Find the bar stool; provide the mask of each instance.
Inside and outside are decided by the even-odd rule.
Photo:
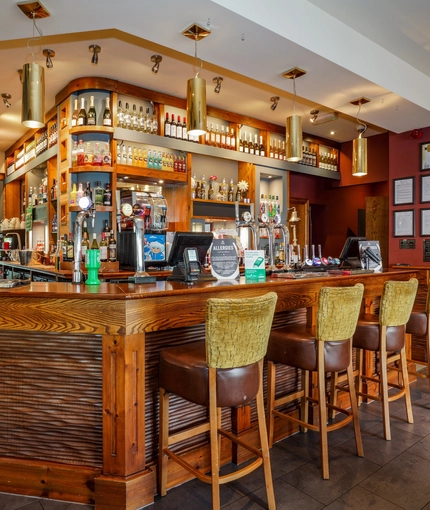
[[[366,314],[359,319],[356,331],[353,340],[353,347],[357,348],[357,366],[358,374],[356,386],[357,395],[371,399],[380,401],[382,405],[384,436],[386,440],[391,440],[389,408],[389,402],[396,400],[404,396],[408,423],[413,423],[413,416],[410,395],[405,346],[405,326],[410,317],[418,286],[418,280],[413,278],[408,281],[385,281],[383,292],[381,297],[379,315]],[[379,363],[379,376],[375,375],[368,376],[364,373],[363,354],[364,350],[378,353]],[[364,381],[377,383],[379,390],[379,395],[365,392],[362,385]],[[395,370],[401,374],[397,384],[388,382],[388,370]],[[398,393],[388,396],[388,387],[399,389]],[[400,366],[388,366],[397,361]]]
[[[263,360],[266,353],[277,297],[277,293],[271,292],[260,297],[237,299],[208,299],[206,311],[206,340],[160,351],[159,379],[160,393],[160,427],[158,491],[161,496],[166,495],[167,483],[168,458],[176,462],[203,482],[212,484],[212,509],[220,509],[220,498],[219,485],[244,476],[263,464],[268,504],[269,509],[275,509],[275,503],[265,421],[262,382]],[[247,443],[221,427],[221,408],[246,405],[256,397],[261,450]],[[169,435],[169,392],[189,401],[209,408],[209,423],[192,427],[182,432]],[[170,446],[208,430],[210,441],[211,473],[207,474],[191,465],[179,454],[172,451]],[[252,452],[258,458],[250,464],[230,474],[219,475],[221,435]]]
[[[424,309],[413,310],[409,319],[406,325],[406,343],[412,350],[412,335],[425,336],[425,353],[427,368],[427,373],[425,373],[408,368],[408,373],[415,376],[429,379],[429,385],[430,383],[430,287],[429,285],[427,295],[426,304]],[[421,363],[421,361],[414,360],[412,354],[408,358],[408,347],[406,353],[408,362]]]
[[[327,433],[340,428],[353,421],[358,456],[364,456],[361,438],[352,370],[352,339],[359,315],[364,288],[362,284],[357,284],[353,287],[334,288],[322,288],[319,293],[316,326],[312,327],[303,325],[285,327],[273,330],[270,336],[267,355],[268,367],[267,424],[270,448],[273,442],[275,416],[299,424],[304,433],[308,429],[319,431],[322,462],[322,478],[329,479],[328,442]],[[337,406],[338,411],[346,414],[346,418],[339,422],[327,425],[327,407],[325,385],[325,373],[342,371],[347,369],[348,387],[344,389],[350,393],[351,411]],[[276,367],[278,363],[302,369],[302,390],[275,398]],[[301,399],[301,408],[300,419],[278,411],[275,408],[299,398]],[[309,397],[308,384],[310,371],[317,373],[318,387],[318,400]],[[308,418],[308,401],[318,402],[318,425],[310,424]]]

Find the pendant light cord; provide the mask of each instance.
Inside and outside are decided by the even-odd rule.
[[[28,40],[27,43],[28,50],[29,50],[32,56],[32,61],[34,64],[35,56],[33,50],[30,44],[32,41],[36,41],[41,39],[43,36],[42,30],[39,28],[35,20],[35,13],[33,10],[32,14],[33,24],[33,37]],[[35,28],[39,34],[39,36],[35,37],[34,35],[35,31]]]
[[[295,81],[296,77],[294,73],[293,80],[293,89],[294,93],[293,106],[293,115],[297,114],[296,113],[296,83]]]
[[[366,131],[368,127],[366,123],[363,121],[359,120],[359,116],[361,109],[362,104],[359,101],[358,106],[359,106],[356,118],[356,120],[358,124],[363,126],[364,128],[361,132],[361,129],[359,133],[359,138],[363,137],[362,136]]]
[[[195,37],[195,51],[196,67],[197,65],[197,61],[200,60],[200,68],[196,73],[195,78],[198,78],[199,76],[199,74],[202,69],[202,58],[198,59],[197,52],[197,34]]]

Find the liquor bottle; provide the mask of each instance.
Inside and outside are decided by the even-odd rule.
[[[209,145],[212,146],[216,146],[216,134],[212,122],[210,125],[210,129],[209,136],[210,134]]]
[[[94,204],[99,206],[103,206],[104,200],[104,190],[101,186],[101,181],[97,181],[96,186],[94,189]]]
[[[260,138],[259,151],[260,156],[264,157],[265,155],[265,149],[263,143],[263,138],[260,134]]]
[[[72,167],[76,167],[77,165],[78,145],[77,141],[74,141],[74,144],[71,153],[71,159]]]
[[[77,204],[77,192],[76,183],[73,183],[72,189],[70,193],[70,197],[69,204],[71,206],[76,206]]]
[[[85,152],[83,142],[82,140],[79,140],[79,144],[77,150],[77,166],[84,166],[85,162]]]
[[[166,113],[166,117],[164,127],[164,136],[167,137],[171,137],[171,124],[169,119],[169,115],[170,114]]]
[[[74,260],[74,247],[73,234],[71,233],[69,233],[69,239],[67,245],[67,260],[73,262]]]
[[[88,240],[89,238],[88,227],[87,222],[85,219],[83,222],[82,235],[84,236],[85,234]],[[89,183],[86,184],[89,185]]]
[[[130,146],[128,146],[127,160],[127,164],[130,165],[134,164],[133,163],[133,156],[132,147]]]
[[[105,148],[102,155],[103,161],[103,166],[112,166],[112,157],[109,146],[109,143],[106,143]]]
[[[57,231],[57,215],[55,214],[54,213],[53,218],[51,224],[51,231],[52,233],[56,233]]]
[[[106,96],[105,104],[105,108],[103,114],[103,126],[111,127],[112,125],[112,119],[110,105],[110,98]]]
[[[207,124],[205,136],[205,145],[210,145],[210,129],[208,124]]]
[[[117,119],[117,126],[123,128],[125,124],[124,117],[124,111],[122,107],[122,102],[120,101],[118,102]]]
[[[117,258],[117,244],[114,236],[114,232],[112,229],[110,232],[110,236],[108,244],[108,248],[109,262],[116,262]]]
[[[127,102],[125,106],[124,117],[124,127],[128,129],[132,129],[132,125],[131,114],[129,109],[129,105]]]
[[[221,148],[221,135],[220,133],[218,124],[216,125],[215,136],[215,146],[219,148],[220,146]]]
[[[278,145],[277,145],[275,140],[273,151],[274,155],[274,159],[279,159],[279,142],[278,140]]]
[[[141,105],[139,109],[138,124],[139,125],[138,130],[142,132],[145,132],[145,117],[143,111],[143,106]]]
[[[208,200],[213,200],[215,197],[215,191],[213,186],[213,182],[214,181],[210,180],[208,192]]]
[[[243,152],[247,154],[249,154],[249,148],[247,139],[247,135],[245,131],[244,135],[243,144]]]
[[[112,191],[110,187],[110,183],[106,183],[104,191],[103,205],[106,206],[112,206]]]
[[[243,142],[242,133],[241,131],[239,142],[239,150],[240,152],[244,152],[244,147]]]
[[[79,111],[77,125],[79,126],[83,126],[87,125],[87,116],[85,108],[85,99],[83,96],[81,99],[81,107]]]
[[[51,187],[50,193],[50,197],[51,201],[56,200],[57,198],[57,183],[56,179],[53,179],[53,183]]]
[[[285,142],[286,141],[282,141],[282,147],[280,157],[280,159],[285,161],[286,159]]]
[[[260,154],[260,147],[257,140],[257,134],[255,134],[254,137],[254,154],[257,156],[261,155]]]
[[[242,202],[242,192],[240,188],[238,187],[237,187],[235,200],[238,202]]]
[[[225,139],[225,148],[230,150],[231,148],[231,135],[229,130],[228,127],[226,132]]]
[[[228,190],[228,195],[227,199],[229,202],[233,202],[234,200],[234,189],[233,178],[232,180],[231,178],[230,183]]]
[[[89,249],[89,245],[88,232],[83,231],[82,236],[82,261],[85,262],[87,250]]]
[[[333,163],[334,171],[338,171],[337,158],[336,154],[334,152],[333,157]],[[315,156],[315,162],[316,160],[316,154]]]
[[[191,199],[195,199],[196,197],[196,189],[197,183],[196,178],[196,174],[193,174],[191,181]]]
[[[77,204],[79,204],[79,200],[84,196],[83,184],[81,182],[79,183],[78,184],[78,188],[76,196]]]
[[[64,234],[61,245],[61,256],[63,261],[68,261],[67,254],[68,241],[67,240],[67,234]]]
[[[182,131],[182,125],[180,121],[180,116],[178,116],[178,119],[176,127],[176,138],[181,139],[183,138]]]
[[[74,102],[74,109],[72,115],[71,127],[76,127],[78,124],[78,117],[79,113],[78,106],[78,99],[75,99]]]
[[[89,142],[87,142],[84,155],[84,165],[92,165],[93,161],[94,155],[93,151],[91,147],[91,143]]]
[[[92,165],[95,166],[102,166],[103,162],[102,153],[101,155],[100,149],[98,141],[95,145],[96,145],[93,156],[93,160]]]
[[[225,201],[227,200],[227,185],[224,177],[222,183],[221,188],[222,196],[222,200]]]
[[[87,125],[94,126],[96,125],[96,111],[94,105],[94,96],[90,96],[90,106],[87,115]]]
[[[92,191],[90,186],[90,182],[86,182],[86,189],[84,191],[84,196],[86,196],[90,198],[92,197]],[[86,221],[84,221],[84,225],[86,228]]]
[[[170,135],[172,138],[176,138],[176,129],[177,125],[176,124],[174,114],[172,114],[172,117],[170,129]]]
[[[186,117],[183,118],[182,130],[182,134],[183,140],[188,140],[187,128],[186,123]]]
[[[255,155],[255,152],[254,145],[252,141],[252,135],[250,132],[249,137],[248,148],[249,154]]]
[[[158,122],[155,110],[154,109],[153,114],[151,120],[151,134],[157,135],[158,133]],[[185,130],[185,135],[186,133],[186,128]],[[185,121],[184,122],[185,124]]]
[[[273,141],[274,140],[270,139],[270,148],[269,150],[270,158],[274,158],[274,154]]]
[[[105,232],[102,232],[101,237],[101,241],[99,245],[100,255],[100,262],[107,262],[108,258],[108,244],[105,237]]]
[[[205,175],[202,175],[200,186],[200,197],[198,198],[205,199],[206,199],[206,182]]]
[[[131,129],[136,130],[134,131],[139,131],[139,119],[137,111],[136,106],[137,105],[133,104],[133,108],[131,116]]]
[[[221,138],[220,147],[225,149],[226,147],[226,135],[225,130],[223,124],[221,127]]]
[[[194,192],[195,196],[194,198],[199,199],[200,197],[200,182],[198,181],[196,181]]]
[[[93,239],[91,244],[91,248],[92,250],[97,249],[95,250],[99,249],[99,246],[97,240],[97,234],[95,233],[93,233]]]
[[[231,129],[230,140],[230,149],[232,150],[236,150],[236,136],[233,129]]]

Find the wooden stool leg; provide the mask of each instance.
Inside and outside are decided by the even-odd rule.
[[[301,398],[301,414],[300,416],[301,420],[307,423],[309,422],[309,399],[308,401],[309,393],[309,371],[302,370],[302,382],[301,380],[303,394]],[[306,433],[309,429],[305,427],[300,427],[301,432]]]
[[[336,387],[338,383],[338,372],[331,372],[330,389],[330,402],[332,406],[336,406],[337,400],[337,391]],[[336,413],[335,409],[331,408],[329,411],[329,415],[330,419],[334,419],[336,414]]]
[[[218,419],[216,395],[216,369],[212,368],[209,368],[209,409],[210,431],[211,464],[212,492],[212,506],[213,510],[220,510],[220,495],[219,472],[219,458],[218,435]]]
[[[325,383],[324,360],[324,342],[320,341],[318,343],[318,370],[317,368],[318,386],[319,427],[320,433],[321,461],[322,467],[322,478],[329,479],[328,445],[327,422],[327,411],[326,400]]]
[[[159,461],[158,484],[158,493],[161,497],[166,495],[167,486],[168,458],[164,451],[168,446],[169,420],[169,394],[162,388],[160,388],[159,418]]]
[[[259,385],[259,389],[256,398],[258,422],[262,454],[266,491],[269,510],[275,510],[276,508],[270,460],[268,442],[265,418],[264,410],[263,387],[263,380],[262,376],[263,368],[263,359],[259,363],[260,378]]]
[[[268,363],[267,380],[267,394],[266,419],[267,429],[268,443],[270,449],[273,445],[274,425],[274,417],[273,415],[275,396],[276,366],[273,362],[269,361]]]
[[[401,370],[403,381],[403,385],[405,389],[405,401],[407,417],[408,423],[413,423],[413,415],[410,394],[409,379],[407,369],[407,362],[406,357],[405,346],[400,352],[400,356]]]
[[[381,372],[380,383],[381,381],[380,388],[383,417],[384,432],[384,436],[386,440],[391,440],[390,421],[389,411],[388,390],[387,356],[386,347],[386,331],[387,327],[380,325],[380,352],[379,350],[380,357],[380,370]]]
[[[430,313],[427,313],[428,319],[426,337],[426,346],[427,366],[427,377],[429,381],[429,391],[430,389],[430,330],[429,332],[430,324]]]
[[[347,371],[348,385],[351,405],[351,409],[353,416],[353,422],[355,437],[357,452],[358,457],[364,457],[364,452],[362,442],[360,427],[358,412],[357,400],[355,391],[354,378],[352,366],[352,359],[351,364],[348,366]]]
[[[357,397],[357,404],[358,408],[361,405],[363,398],[361,394],[359,394],[363,392],[363,378],[362,380],[364,366],[363,359],[363,350],[356,348],[356,368],[357,376],[355,380],[355,389]]]

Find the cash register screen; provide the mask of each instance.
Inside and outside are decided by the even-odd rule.
[[[344,245],[339,258],[342,262],[342,266],[346,266],[361,267],[359,244],[360,241],[365,241],[368,239],[365,237],[348,237]]]
[[[210,232],[175,232],[175,233],[170,251],[168,261],[168,266],[174,267],[183,262],[183,257],[184,249],[188,247],[197,249],[199,261],[203,267],[206,255],[213,239],[213,234]]]

